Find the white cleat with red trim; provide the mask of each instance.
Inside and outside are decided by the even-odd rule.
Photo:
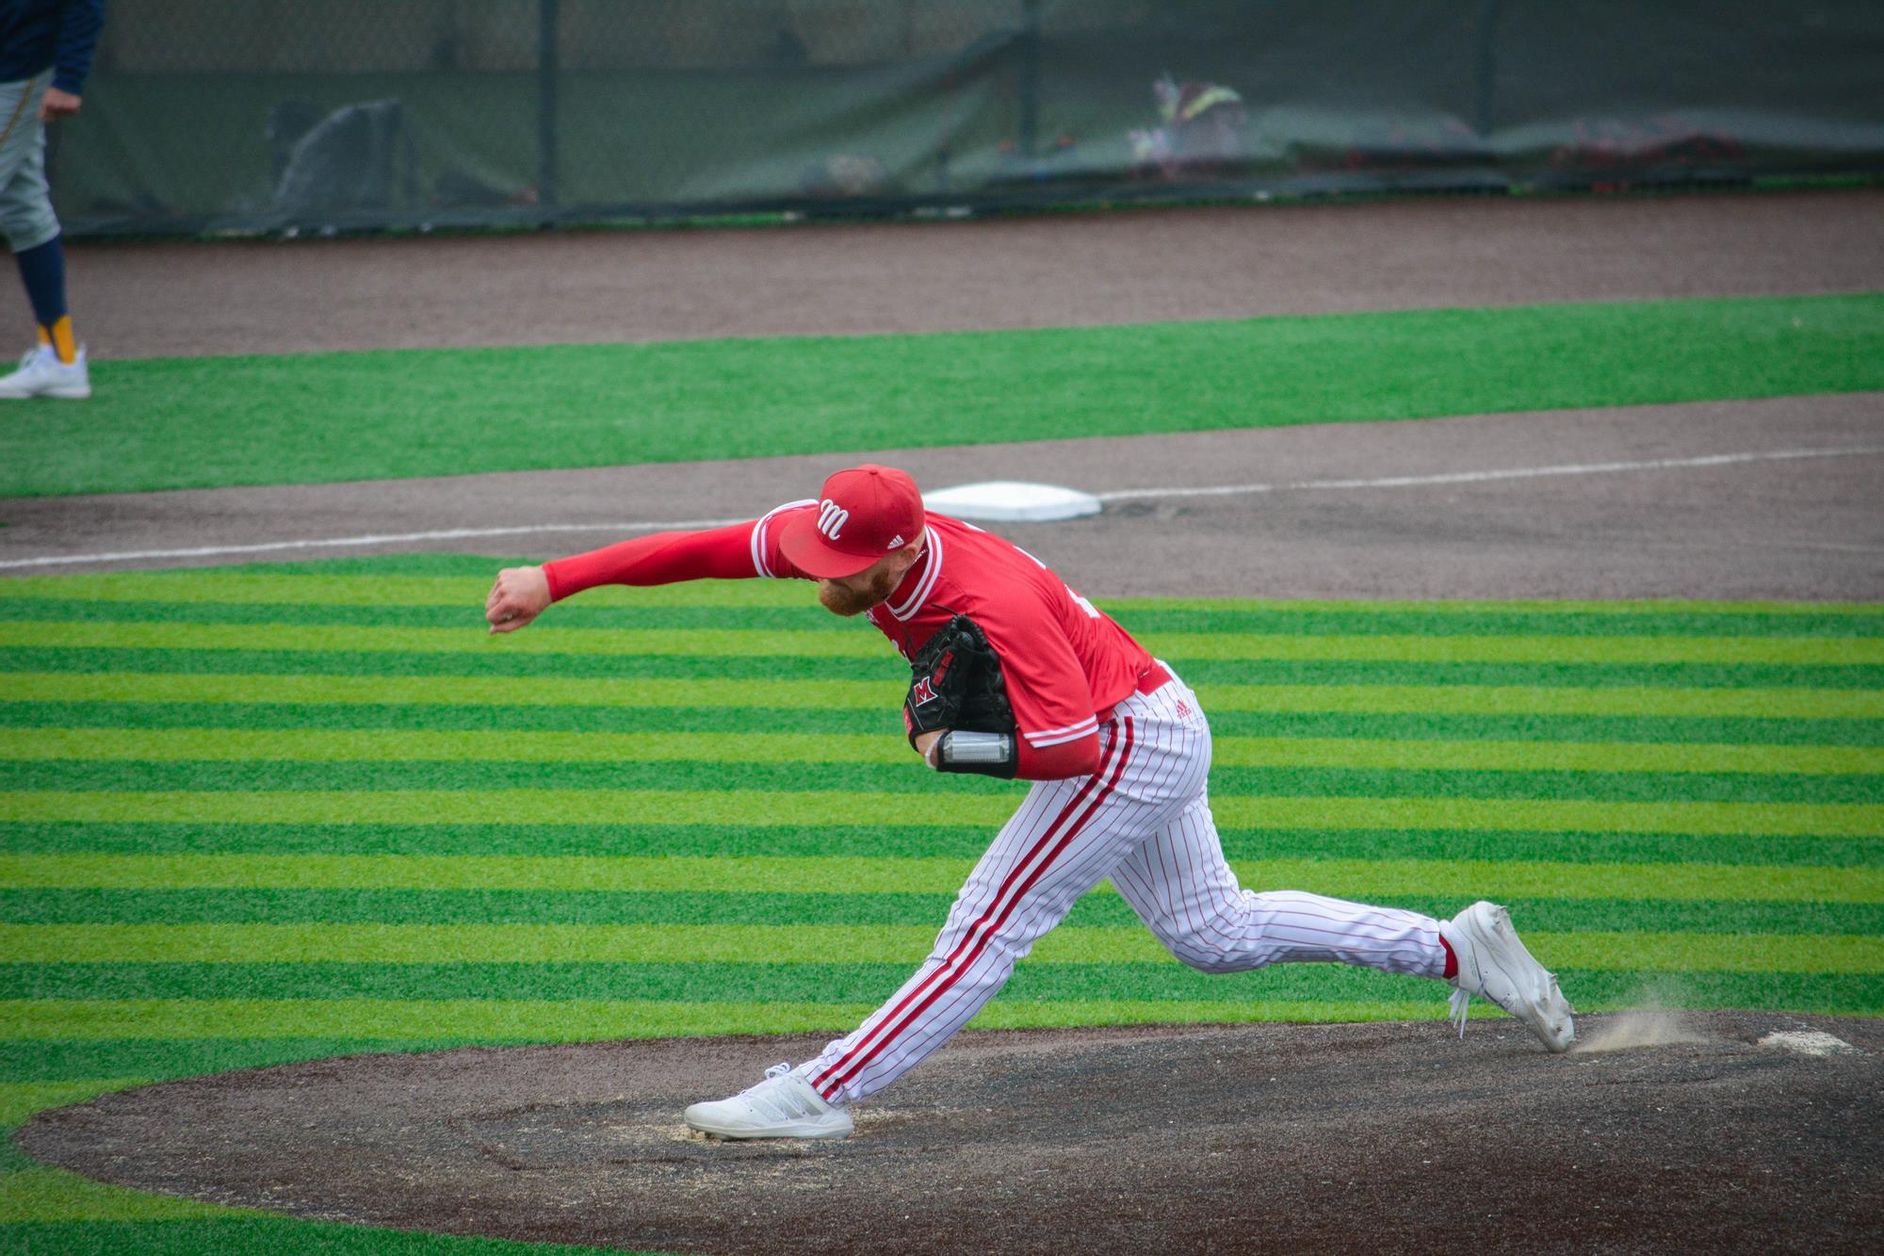
[[[1524,1022],[1552,1053],[1565,1052],[1574,1040],[1573,1008],[1561,992],[1555,977],[1533,958],[1518,937],[1504,907],[1480,900],[1441,925],[1441,933],[1454,952],[1458,966],[1450,1010],[1463,1038],[1467,1010],[1473,994],[1480,995]]]
[[[855,1123],[843,1107],[830,1104],[789,1064],[781,1063],[767,1069],[765,1080],[728,1099],[691,1105],[684,1112],[685,1123],[694,1130],[726,1139],[788,1138],[837,1139],[851,1135]]]

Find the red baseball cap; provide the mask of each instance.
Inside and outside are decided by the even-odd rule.
[[[862,572],[887,554],[917,539],[923,531],[925,516],[921,495],[911,476],[895,468],[867,464],[835,472],[825,480],[817,510],[799,515],[781,532],[780,545],[786,558],[806,574],[820,578],[843,578]]]

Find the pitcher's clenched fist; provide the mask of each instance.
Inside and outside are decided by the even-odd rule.
[[[501,569],[486,602],[486,617],[492,634],[511,632],[530,624],[552,601],[547,577],[540,566]]]

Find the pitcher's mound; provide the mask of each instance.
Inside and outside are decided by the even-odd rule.
[[[642,1041],[352,1057],[161,1084],[38,1115],[18,1137],[33,1156],[112,1183],[316,1218],[472,1234],[686,1252],[1071,1252],[1150,1254],[1260,1250],[1873,1251],[1884,1175],[1879,1022],[1745,1013],[1693,1013],[1648,1024],[1592,1015],[1579,1021],[1586,1048],[1553,1058],[1513,1022],[1474,1022],[1461,1043],[1443,1023],[1173,1028],[965,1034],[859,1113],[847,1142],[728,1144],[691,1135],[678,1120],[685,1103],[743,1090],[772,1062],[810,1058],[823,1041],[803,1038]],[[1795,1030],[1828,1034],[1852,1049],[1810,1055],[1767,1036]]]

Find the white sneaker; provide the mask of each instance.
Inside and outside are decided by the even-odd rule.
[[[1468,1006],[1474,994],[1482,996],[1524,1022],[1551,1052],[1562,1053],[1574,1042],[1573,1008],[1561,992],[1555,977],[1532,957],[1513,929],[1506,908],[1481,900],[1441,925],[1441,933],[1454,950],[1458,965],[1450,1011],[1463,1037]]]
[[[0,399],[22,399],[38,396],[71,399],[85,399],[91,395],[85,349],[80,347],[72,364],[61,363],[50,345],[37,345],[22,357],[19,369],[0,378]]]
[[[851,1135],[855,1123],[844,1108],[830,1104],[790,1065],[782,1062],[766,1070],[766,1080],[728,1099],[691,1105],[685,1110],[684,1121],[694,1130],[730,1139],[783,1138],[836,1139]]]

